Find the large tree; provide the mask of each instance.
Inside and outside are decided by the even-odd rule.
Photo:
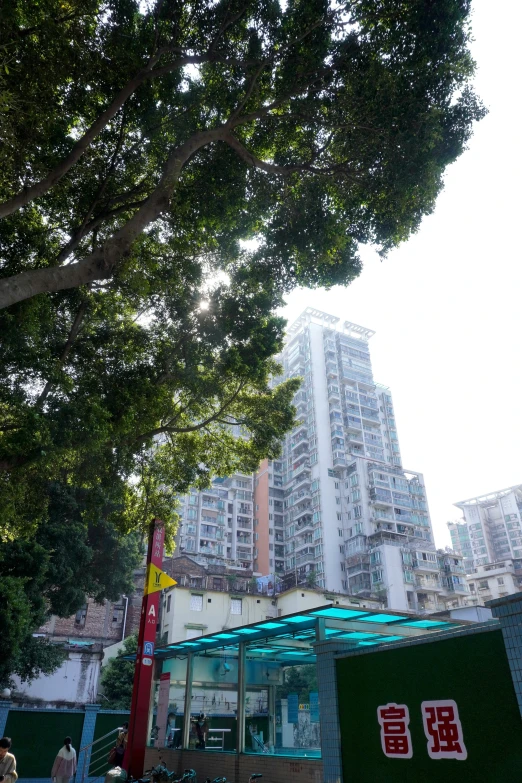
[[[270,379],[279,372],[272,359],[282,345],[284,323],[273,314],[292,286],[346,284],[359,273],[358,244],[371,241],[384,253],[410,235],[434,206],[446,166],[459,156],[482,109],[468,86],[474,67],[469,55],[468,0],[298,0],[282,4],[265,0],[162,0],[148,4],[134,0],[48,0],[44,3],[4,0],[0,28],[0,529],[4,537],[30,532],[48,519],[49,487],[55,483],[89,493],[83,519],[106,520],[125,533],[156,514],[174,529],[173,495],[238,469],[251,470],[261,458],[276,456],[281,435],[292,425],[296,381],[272,389]]]
[[[474,68],[468,50],[470,0],[292,0],[285,4],[269,0],[159,0],[146,4],[132,0],[49,0],[45,3],[5,0],[2,9],[0,50],[2,98],[0,216],[7,221],[2,239],[6,247],[0,285],[0,307],[7,307],[41,293],[65,290],[99,281],[116,280],[124,269],[132,280],[148,274],[152,255],[146,252],[148,229],[155,224],[179,253],[214,253],[216,265],[227,265],[238,252],[237,239],[258,237],[257,265],[280,280],[307,283],[347,282],[358,272],[357,245],[371,241],[386,251],[408,236],[433,207],[445,167],[459,155],[481,110],[468,84]]]

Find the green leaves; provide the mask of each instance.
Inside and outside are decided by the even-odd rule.
[[[101,684],[103,689],[104,703],[107,709],[118,709],[129,710],[131,705],[135,665],[133,661],[125,661],[123,656],[135,653],[137,648],[137,635],[135,634],[126,638],[122,648],[115,657],[111,658],[102,669]]]

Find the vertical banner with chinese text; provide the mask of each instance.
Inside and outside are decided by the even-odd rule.
[[[142,606],[136,659],[127,748],[123,764],[124,769],[135,777],[142,776],[144,769],[144,761],[147,738],[154,667],[154,652],[159,610],[160,590],[149,591],[149,576],[151,567],[156,566],[161,570],[163,560],[164,528],[161,520],[155,519],[151,525],[150,531],[147,558],[147,571]]]

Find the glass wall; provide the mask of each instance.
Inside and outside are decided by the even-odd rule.
[[[320,740],[319,710],[315,656],[297,651],[295,655],[290,649],[281,648],[282,652],[273,648],[265,653],[266,659],[250,660],[247,652],[245,710],[245,752],[305,757],[321,757]],[[294,662],[300,655],[314,662],[301,664]],[[289,664],[284,662],[284,656],[295,659]]]

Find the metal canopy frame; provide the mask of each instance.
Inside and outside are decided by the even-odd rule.
[[[262,660],[276,660],[284,666],[315,662],[314,644],[320,640],[337,639],[356,648],[394,643],[410,637],[422,635],[460,625],[467,625],[467,621],[453,621],[448,614],[448,619],[430,619],[423,615],[417,615],[406,612],[382,611],[343,607],[329,603],[313,609],[230,629],[159,647],[154,651],[154,657],[161,661],[173,658],[186,658],[188,654],[222,655],[224,650],[231,658],[239,655],[240,645],[244,646],[247,657]],[[129,660],[135,656],[126,656]]]

